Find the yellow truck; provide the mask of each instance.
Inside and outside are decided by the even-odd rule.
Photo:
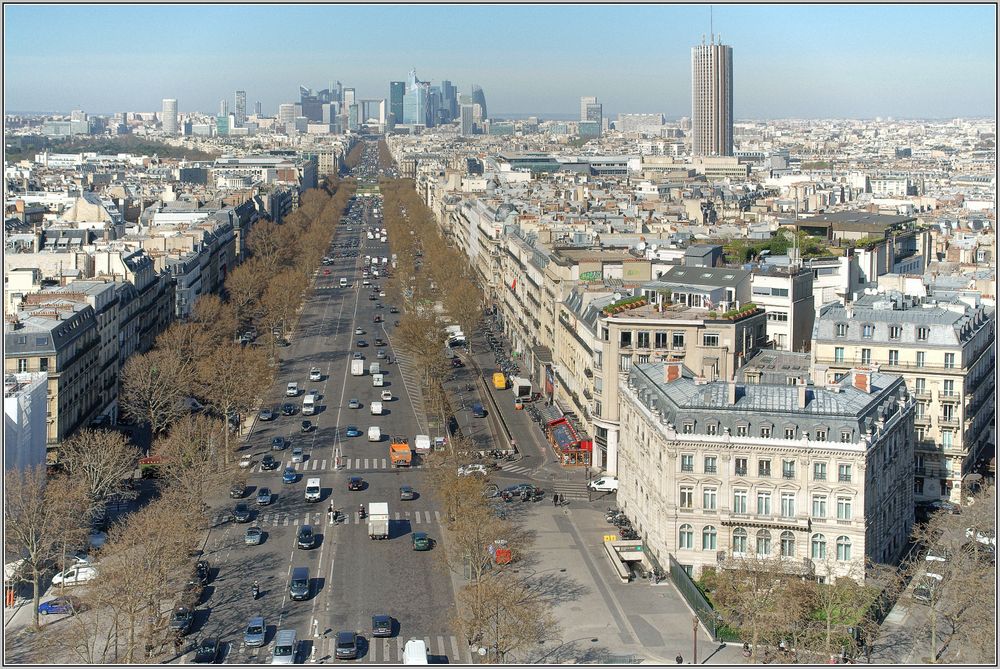
[[[391,463],[393,467],[410,466],[412,459],[412,453],[406,437],[396,435],[391,438],[389,449],[389,455]]]
[[[496,389],[502,390],[506,389],[507,385],[507,381],[506,377],[503,373],[497,372],[493,374],[493,384]]]

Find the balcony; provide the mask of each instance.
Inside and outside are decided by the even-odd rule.
[[[593,374],[592,370],[589,368],[585,368],[584,371],[584,376],[589,379],[592,379],[594,375]]]
[[[920,426],[928,426],[931,424],[931,420],[930,416],[925,414],[926,415],[918,416],[914,416],[914,424]]]
[[[747,468],[743,467],[736,467],[735,470],[735,475],[738,476],[747,476],[748,470]]]
[[[911,393],[915,399],[922,400],[931,400],[931,395],[930,391],[925,388],[920,390],[916,390]]]
[[[794,479],[795,477],[795,472],[793,471],[783,471],[782,474],[782,478],[785,479]]]
[[[957,403],[961,401],[961,395],[954,391],[945,391],[943,390],[938,392],[938,400],[942,402],[952,402]]]
[[[771,476],[771,470],[769,469],[762,469],[758,471],[758,477],[765,478],[770,478]]]
[[[957,417],[953,416],[946,417],[942,416],[938,418],[938,427],[959,427],[959,421]]]

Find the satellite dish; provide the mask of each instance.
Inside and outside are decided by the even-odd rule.
[[[622,299],[622,297],[620,293],[619,292],[615,292],[613,296],[615,301],[618,301]]]
[[[646,243],[644,241],[640,241],[635,247],[636,250],[642,252],[640,251],[644,251],[646,247]]]
[[[651,244],[649,248],[650,251],[653,252],[657,251],[658,247],[658,245],[656,244]]]

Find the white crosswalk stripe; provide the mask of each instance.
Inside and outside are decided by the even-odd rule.
[[[529,468],[521,466],[513,465],[503,465],[501,471],[505,473],[510,473],[519,474],[528,477],[532,475],[533,471]]]
[[[321,469],[324,470],[326,469],[327,465],[327,460],[325,459],[321,461]]]

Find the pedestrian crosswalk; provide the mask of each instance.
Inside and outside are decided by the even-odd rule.
[[[264,525],[273,527],[282,526],[317,525],[328,524],[329,518],[325,507],[320,511],[303,513],[299,514],[279,511],[269,511],[267,507],[261,507],[257,513],[251,520],[251,524]],[[405,521],[413,525],[439,525],[444,522],[442,514],[438,511],[420,510],[393,512],[392,520],[399,522]],[[358,512],[345,513],[341,510],[338,525],[361,525],[367,523],[367,517],[363,518]],[[214,519],[214,524],[221,524],[232,518],[229,512],[217,513]]]
[[[293,467],[297,472],[316,472],[337,469],[334,459],[324,458],[309,458],[302,463],[294,463],[288,461],[280,463],[278,468],[271,470],[264,470],[259,463],[253,466],[251,470],[254,473],[273,471],[280,473],[280,469],[289,466]],[[399,469],[391,465],[387,458],[361,458],[343,457],[341,461],[340,469],[345,470],[361,471]],[[423,464],[418,462],[411,465],[408,469],[423,469]]]
[[[553,493],[559,494],[560,498],[571,499],[585,500],[589,499],[587,490],[586,483],[573,481],[554,481],[542,486],[545,489],[547,485],[546,493],[550,495]]]
[[[516,465],[509,465],[505,463],[501,465],[501,471],[506,474],[515,474],[530,478],[534,473],[532,469],[527,467]]]
[[[404,646],[411,638],[423,640],[426,646],[429,659],[433,664],[471,664],[470,648],[455,635],[405,636],[398,636],[390,638],[375,638],[363,633],[367,642],[359,645],[360,655],[354,660],[338,660],[333,657],[333,647],[334,639],[332,634],[317,640],[317,656],[328,656],[326,662],[337,664],[344,662],[370,664],[402,664]],[[268,663],[271,658],[271,650],[267,646],[256,648],[247,646],[241,642],[230,643],[230,649],[225,658],[225,664],[259,664]],[[300,647],[300,653],[310,646],[311,639],[308,634],[299,638],[307,643]],[[296,658],[296,662],[305,662],[310,659],[301,655]]]

